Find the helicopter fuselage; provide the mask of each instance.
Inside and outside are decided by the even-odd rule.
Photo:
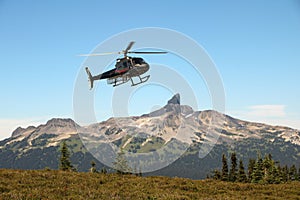
[[[103,79],[107,79],[107,83],[112,85],[115,86],[125,83],[131,80],[132,84],[132,86],[140,84],[145,82],[149,79],[150,75],[144,77],[140,77],[140,76],[148,71],[150,67],[148,63],[145,62],[143,58],[137,57],[130,57],[126,56],[126,57],[117,60],[116,65],[115,63],[115,68],[95,76],[92,76],[88,68],[86,68],[87,73],[91,84],[91,89],[93,86],[93,81]],[[140,81],[139,83],[134,83],[132,78],[134,77],[139,77]]]
[[[116,61],[115,68],[95,76],[92,76],[91,72],[89,71],[88,67],[85,68],[90,82],[90,89],[92,89],[94,84],[94,80],[107,79],[107,84],[112,84],[114,87],[125,83],[131,80],[131,87],[145,82],[149,79],[150,75],[145,76],[141,78],[141,75],[147,72],[150,68],[149,64],[145,62],[143,58],[137,57],[131,57],[126,54],[163,54],[168,53],[162,51],[156,52],[158,51],[129,51],[132,47],[135,42],[131,41],[125,50],[118,52],[99,53],[87,54],[82,54],[79,56],[98,56],[112,54],[124,54],[124,58],[118,58]],[[132,77],[138,77],[140,82],[135,82]]]
[[[128,78],[139,76],[145,73],[149,70],[149,64],[145,62],[142,58],[136,57],[124,57],[126,58],[117,59],[117,61],[115,65],[115,68],[101,74],[100,74],[94,78],[98,79],[109,79],[116,78],[120,76],[124,76],[124,75],[128,76]]]

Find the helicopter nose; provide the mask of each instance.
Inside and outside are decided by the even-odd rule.
[[[131,71],[130,69],[130,73],[129,71],[130,75],[134,77],[134,76],[138,76],[143,74],[147,72],[149,69],[149,64],[145,63],[137,65],[135,65],[135,66]]]
[[[149,64],[145,63],[139,66],[141,72],[142,70],[144,74],[146,72],[149,70]]]

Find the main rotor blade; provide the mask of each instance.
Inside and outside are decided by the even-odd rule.
[[[124,51],[126,54],[130,48],[131,49],[135,42],[133,41],[132,40]]]
[[[87,54],[81,54],[77,56],[100,56],[107,55],[116,54],[120,54],[123,52],[108,52],[106,53],[101,53]]]
[[[140,54],[164,54],[169,52],[148,52],[150,51],[145,52],[137,51],[139,52],[131,51],[127,53]]]

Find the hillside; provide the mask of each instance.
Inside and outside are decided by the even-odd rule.
[[[300,182],[293,182],[285,184],[269,185],[232,183],[209,180],[193,180],[181,178],[155,177],[138,177],[130,175],[103,174],[67,172],[52,170],[38,170],[34,171],[30,170],[0,170],[0,199],[6,200],[11,199],[105,199],[196,199],[297,199],[300,195]]]
[[[236,151],[238,159],[242,159],[246,166],[250,157],[255,159],[258,151],[263,155],[270,153],[276,161],[280,161],[281,165],[299,164],[300,160],[300,131],[286,127],[278,126],[271,126],[266,124],[243,121],[212,110],[195,111],[189,106],[180,104],[180,97],[177,93],[161,109],[139,116],[112,118],[105,121],[85,126],[80,126],[71,119],[51,119],[47,123],[36,127],[18,128],[13,132],[11,137],[0,142],[0,168],[29,169],[42,169],[46,167],[57,169],[58,165],[60,144],[65,139],[72,155],[70,160],[79,171],[87,171],[90,167],[91,160],[95,160],[98,168],[104,167],[109,168],[116,159],[119,151],[123,149],[127,160],[132,170],[140,170],[146,175],[155,175],[174,176],[198,179],[202,179],[214,169],[219,168],[221,156],[224,152],[228,157],[231,152]]]

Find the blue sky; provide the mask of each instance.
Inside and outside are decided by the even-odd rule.
[[[84,1],[27,1],[1,0],[0,5],[0,63],[1,69],[0,78],[1,82],[0,117],[0,139],[9,137],[12,131],[19,125],[25,127],[32,124],[37,125],[53,117],[73,117],[73,93],[75,79],[85,58],[75,56],[82,53],[89,53],[100,43],[114,35],[127,30],[146,27],[158,27],[171,29],[182,33],[192,38],[205,49],[216,65],[222,79],[226,95],[226,113],[242,119],[289,126],[300,129],[300,78],[300,5],[299,1],[185,1]],[[144,91],[136,92],[133,96],[129,108],[131,114],[140,114],[152,109],[156,106],[162,106],[172,93],[156,86],[151,89],[145,87]],[[150,56],[145,57],[150,62],[174,65],[174,70],[181,72],[176,63],[185,63],[169,55],[165,58]],[[199,109],[210,109],[209,95],[204,94],[198,105]],[[107,106],[95,104],[99,121],[107,119],[110,115],[103,112],[102,108]],[[142,101],[141,96],[157,89],[161,95],[151,95],[150,101]],[[102,92],[100,88],[106,87],[105,91],[114,90],[109,86],[103,86],[99,85],[95,95],[95,99],[101,99]],[[185,71],[182,76],[189,77],[189,70]]]

